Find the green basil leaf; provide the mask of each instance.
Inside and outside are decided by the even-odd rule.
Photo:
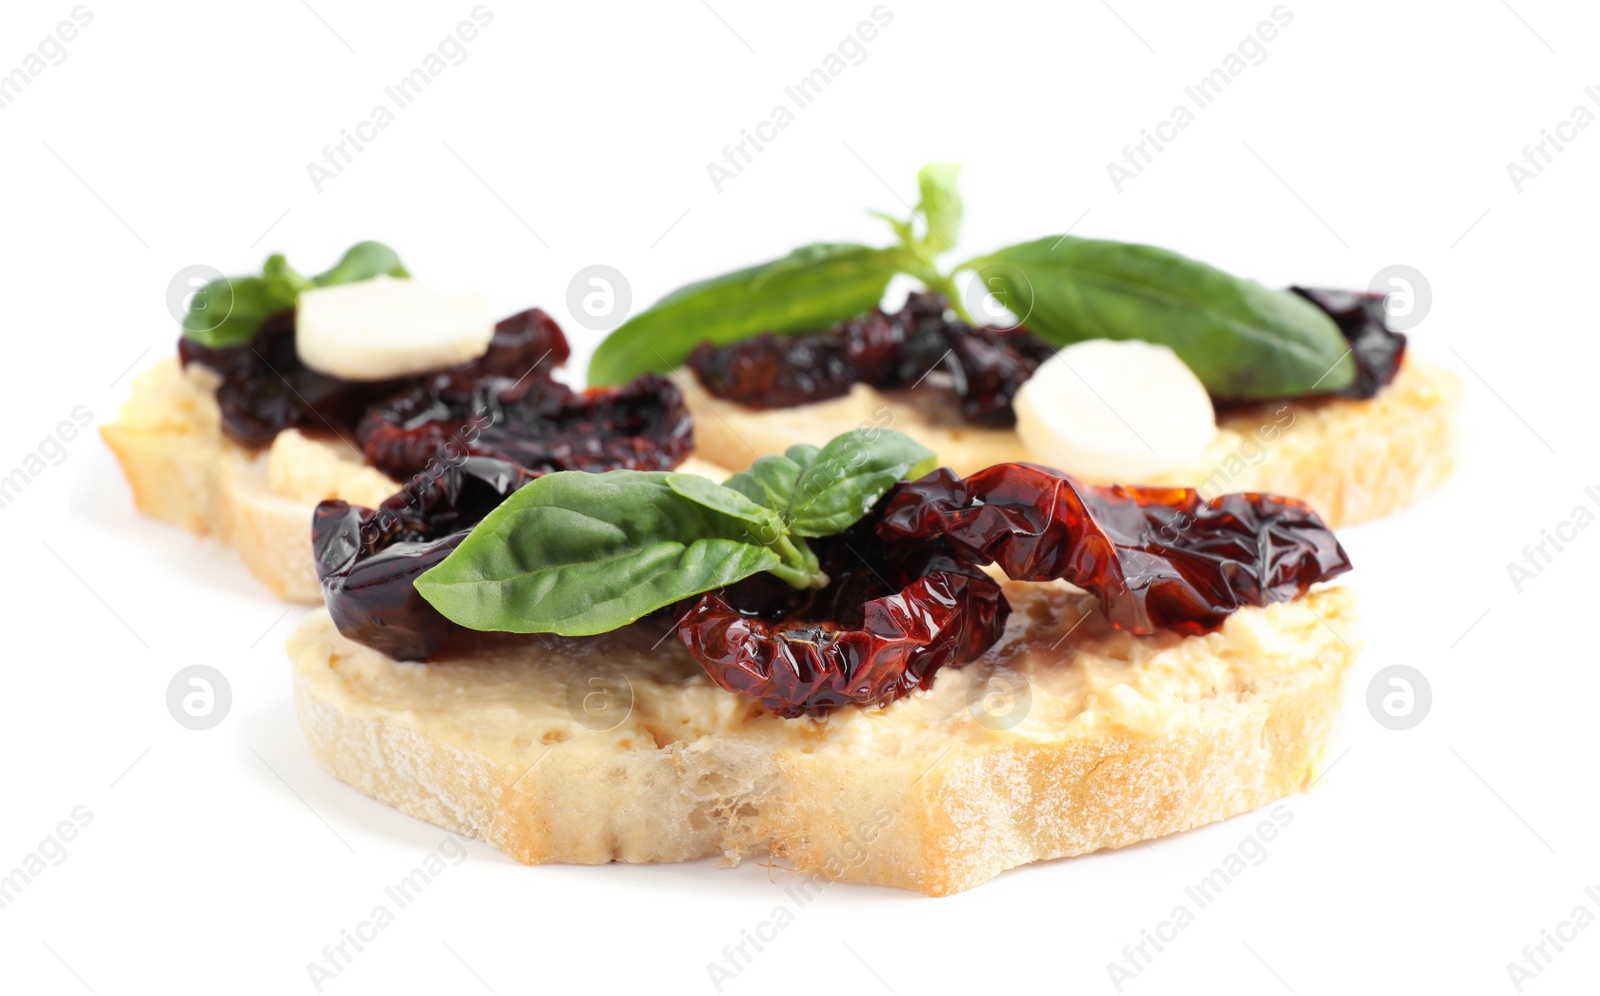
[[[677,494],[706,507],[760,527],[773,527],[777,520],[777,515],[772,509],[751,499],[739,491],[719,484],[699,475],[682,473],[670,473],[665,480],[668,487]]]
[[[785,455],[760,457],[750,469],[734,475],[725,485],[779,512],[790,536],[817,537],[840,533],[863,517],[898,480],[922,476],[936,465],[935,453],[901,433],[873,427],[864,427],[836,437],[820,449],[807,446],[792,446]]]
[[[919,477],[936,467],[936,454],[900,432],[867,426],[836,437],[826,444],[805,467],[795,487],[785,519],[793,536],[816,537],[837,534],[860,520],[898,480]]]
[[[262,280],[273,286],[296,296],[301,292],[316,286],[313,280],[309,280],[289,265],[285,256],[281,254],[274,254],[268,258],[263,267]]]
[[[618,384],[646,371],[666,372],[681,364],[692,348],[703,340],[722,345],[766,331],[785,332],[814,331],[861,314],[877,304],[905,254],[900,248],[877,249],[851,244],[816,244],[798,248],[782,259],[688,285],[669,294],[650,308],[626,321],[600,344],[588,368],[589,385]]]
[[[921,200],[920,207],[924,214],[927,224],[926,242],[933,253],[938,254],[953,248],[958,241],[963,217],[963,204],[957,190],[957,184],[961,168],[959,164],[945,163],[926,164],[919,172],[918,177]]]
[[[382,275],[405,278],[410,276],[395,251],[384,244],[373,241],[364,241],[353,245],[333,268],[313,278],[315,286],[328,286],[355,282]]]
[[[1287,291],[1274,290],[1165,249],[1135,244],[1052,236],[1000,250],[963,265],[1003,292],[1005,305],[1033,331],[1059,346],[1094,338],[1139,339],[1170,346],[1215,396],[1232,399],[1292,397],[1313,391],[1335,391],[1354,382],[1355,368],[1347,343],[1331,319],[1309,302]]]
[[[816,460],[821,451],[821,447],[811,444],[799,443],[790,446],[784,454],[803,468],[811,466]]]
[[[446,559],[416,579],[416,590],[446,617],[471,629],[587,635],[610,631],[677,601],[781,566],[781,557],[774,549],[746,541],[750,523],[679,494],[667,481],[674,473],[616,470],[605,473],[563,472],[548,474],[529,483],[492,511]]]
[[[886,222],[895,233],[898,240],[904,246],[912,246],[915,241],[913,220],[902,220],[882,211],[870,210],[867,213]]]
[[[183,323],[185,336],[211,348],[242,345],[250,341],[265,319],[274,312],[293,306],[299,293],[312,285],[289,265],[282,255],[274,255],[267,260],[261,277],[221,278],[209,282],[194,295]]]
[[[797,444],[790,447],[785,455],[772,454],[758,457],[750,467],[731,476],[725,483],[726,487],[740,492],[754,502],[778,513],[786,512],[801,474],[814,460],[820,448],[806,444]]]
[[[211,281],[195,294],[183,322],[184,336],[211,348],[245,345],[252,339],[267,317],[277,311],[294,306],[300,293],[315,287],[354,282],[383,274],[400,277],[409,276],[393,250],[379,243],[368,241],[353,245],[333,268],[313,278],[307,278],[290,266],[283,255],[277,253],[266,260],[261,276],[222,278]]]

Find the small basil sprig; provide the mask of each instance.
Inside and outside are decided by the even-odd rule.
[[[381,275],[409,277],[394,250],[380,243],[366,240],[351,247],[334,267],[309,279],[294,269],[280,253],[269,257],[260,276],[224,277],[211,281],[195,293],[183,322],[184,336],[213,349],[249,343],[268,315],[294,305],[300,292],[317,287],[355,282]]]
[[[822,448],[794,447],[786,457],[766,457],[722,485],[689,473],[616,470],[604,473],[558,472],[531,481],[490,513],[446,559],[417,578],[416,590],[448,619],[474,630],[590,635],[610,631],[678,601],[767,571],[798,588],[820,587],[828,581],[805,538],[836,533],[858,521],[899,478],[921,476],[934,465],[934,453],[897,432],[867,428],[840,436]]]
[[[924,166],[918,175],[920,202],[917,208],[926,221],[926,234],[923,240],[938,254],[953,249],[959,239],[964,210],[957,188],[961,168],[958,164],[936,163]]]
[[[597,348],[587,373],[589,385],[621,383],[645,371],[666,372],[681,364],[695,345],[706,340],[719,346],[767,331],[782,333],[815,331],[860,315],[879,303],[893,275],[908,273],[944,290],[933,258],[955,245],[963,211],[954,185],[960,168],[951,164],[931,164],[918,174],[923,200],[907,220],[880,214],[896,230],[901,245],[879,249],[857,244],[821,243],[804,246],[777,260],[682,287],[619,326]],[[919,236],[914,227],[918,215],[926,218],[925,231]]]
[[[859,520],[898,479],[919,477],[934,468],[935,454],[899,432],[871,427],[865,427],[837,436],[822,448],[801,444],[790,447],[785,454],[759,457],[750,468],[733,475],[724,486],[777,513],[790,534],[801,537],[819,537],[840,533]]]
[[[1061,236],[1053,236],[1003,249],[961,265],[974,270],[1031,331],[1058,345],[1098,338],[1143,340],[1170,346],[1215,397],[1247,399],[1296,396],[1314,390],[1335,391],[1352,383],[1356,370],[1345,339],[1328,315],[1296,294],[1266,287],[1171,251],[1150,246]]]

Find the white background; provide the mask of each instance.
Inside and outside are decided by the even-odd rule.
[[[1168,245],[1265,282],[1363,286],[1381,267],[1402,262],[1427,275],[1434,303],[1413,338],[1416,355],[1459,371],[1466,386],[1461,470],[1444,489],[1404,515],[1348,530],[1368,645],[1352,673],[1336,765],[1312,793],[1287,801],[1293,824],[1124,991],[1151,993],[1515,992],[1505,967],[1600,887],[1593,822],[1598,528],[1587,529],[1518,595],[1506,571],[1596,487],[1594,241],[1600,127],[1589,127],[1519,194],[1505,168],[1600,86],[1595,10],[1551,0],[1441,4],[1288,0],[1294,23],[1136,180],[1117,193],[1105,170],[1270,13],[1272,0],[1214,3],[888,4],[894,23],[735,180],[716,193],[705,170],[869,14],[874,0],[670,0],[632,5],[489,3],[494,23],[335,180],[316,192],[305,170],[446,36],[474,5],[359,2],[100,4],[92,23],[0,116],[0,280],[5,288],[0,474],[20,464],[76,405],[110,421],[137,370],[169,353],[178,332],[164,301],[170,277],[189,263],[246,273],[277,249],[311,272],[362,237],[389,241],[420,278],[488,293],[502,312],[543,304],[586,352],[596,338],[566,319],[566,284],[580,266],[605,262],[628,275],[638,308],[683,282],[771,257],[812,239],[883,239],[869,206],[903,213],[923,161],[964,162],[965,254],[1061,231]],[[311,760],[292,712],[282,642],[304,610],[274,602],[223,547],[138,517],[109,452],[88,432],[0,515],[6,542],[0,873],[21,862],[78,805],[94,820],[0,916],[0,991],[67,994],[312,992],[306,969],[444,836],[335,782]],[[1106,970],[1252,831],[1251,816],[1118,852],[1027,867],[951,899],[843,885],[827,889],[725,993],[1115,992]],[[771,913],[794,876],[760,866],[522,867],[476,843],[324,992],[712,992],[705,965]],[[173,672],[195,662],[221,667],[233,686],[232,713],[211,732],[181,729],[163,701]],[[1415,730],[1384,730],[1364,705],[1373,673],[1400,662],[1426,673],[1433,710]],[[30,0],[0,9],[0,73],[18,66],[74,5]],[[1588,927],[1525,992],[1576,992],[1600,975],[1600,927]]]

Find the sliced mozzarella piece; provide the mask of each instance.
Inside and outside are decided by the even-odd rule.
[[[1215,414],[1206,388],[1169,347],[1136,340],[1115,341],[1101,339],[1072,344],[1050,357],[1020,389],[1014,401],[1018,434],[1038,461],[1074,475],[1097,480],[1132,484],[1197,460],[1216,434]]]
[[[487,301],[474,295],[448,295],[407,280],[381,276],[367,280],[304,291],[297,300],[296,347],[300,359],[311,369],[350,380],[380,380],[438,369],[477,358],[486,352],[496,326]]]

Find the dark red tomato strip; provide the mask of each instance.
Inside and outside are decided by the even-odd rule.
[[[974,661],[1001,637],[1011,609],[998,585],[979,570],[957,560],[939,539],[889,544],[875,534],[875,524],[885,504],[881,503],[845,533],[809,541],[830,581],[823,589],[800,591],[767,575],[757,575],[677,607],[679,638],[720,687],[755,697],[779,716],[822,715],[844,704],[879,705],[896,699],[919,687],[928,687],[939,667]]]
[[[1292,287],[1291,291],[1316,305],[1334,321],[1349,344],[1358,373],[1353,383],[1336,393],[1340,396],[1358,399],[1370,399],[1395,378],[1403,359],[1407,343],[1406,336],[1387,327],[1386,295],[1338,290]]]
[[[945,467],[898,489],[877,528],[882,539],[898,542],[942,537],[957,556],[973,564],[997,563],[1010,578],[1026,581],[1064,580],[1096,594],[1111,625],[1138,634],[1167,630],[1193,635],[1213,631],[1237,608],[1288,600],[1351,568],[1345,552],[1317,514],[1301,501],[1264,494],[1228,494],[1206,502],[1193,489],[1086,485],[1053,470],[1029,464],[1011,463],[994,466],[964,479]]]
[[[883,389],[910,388],[922,383],[932,372],[946,373],[965,420],[976,425],[1003,427],[1015,424],[1012,401],[1019,387],[1056,348],[1026,331],[971,326],[950,316],[947,299],[933,292],[913,293],[899,312],[887,313],[878,308],[820,332],[804,334],[762,334],[720,346],[702,342],[685,361],[711,395],[760,409],[790,407],[842,396],[857,382]]]
[[[451,463],[434,475],[421,475],[374,510],[338,501],[324,501],[317,506],[312,521],[312,545],[325,602],[338,630],[346,637],[398,660],[422,660],[459,628],[425,601],[414,588],[416,578],[448,556],[488,512],[535,475],[507,461],[475,456]]]
[[[281,430],[299,427],[316,433],[351,433],[368,409],[400,393],[421,388],[440,395],[454,390],[458,396],[469,394],[478,384],[528,382],[563,364],[571,351],[558,325],[541,309],[531,309],[498,322],[487,353],[473,361],[432,373],[380,381],[351,381],[314,371],[300,362],[296,347],[295,311],[288,308],[269,317],[249,344],[219,348],[205,347],[186,337],[179,341],[179,357],[184,366],[194,362],[215,370],[223,379],[216,392],[225,434],[250,449],[267,447]]]
[[[771,621],[743,615],[718,594],[702,595],[678,625],[679,638],[721,688],[755,697],[779,716],[821,715],[845,704],[868,706],[883,704],[930,685],[937,670],[947,663],[964,663],[981,655],[997,638],[1010,609],[996,584],[985,577],[939,570],[913,581],[898,592],[866,602],[859,625],[847,628],[837,622]]]
[[[644,374],[619,387],[577,391],[547,376],[526,376],[520,384],[507,379],[485,379],[466,391],[420,384],[369,409],[358,428],[356,437],[371,464],[399,478],[422,472],[442,454],[487,456],[507,460],[541,474],[565,469],[600,473],[611,469],[666,470],[678,465],[693,448],[692,419],[675,384],[658,374]]]

